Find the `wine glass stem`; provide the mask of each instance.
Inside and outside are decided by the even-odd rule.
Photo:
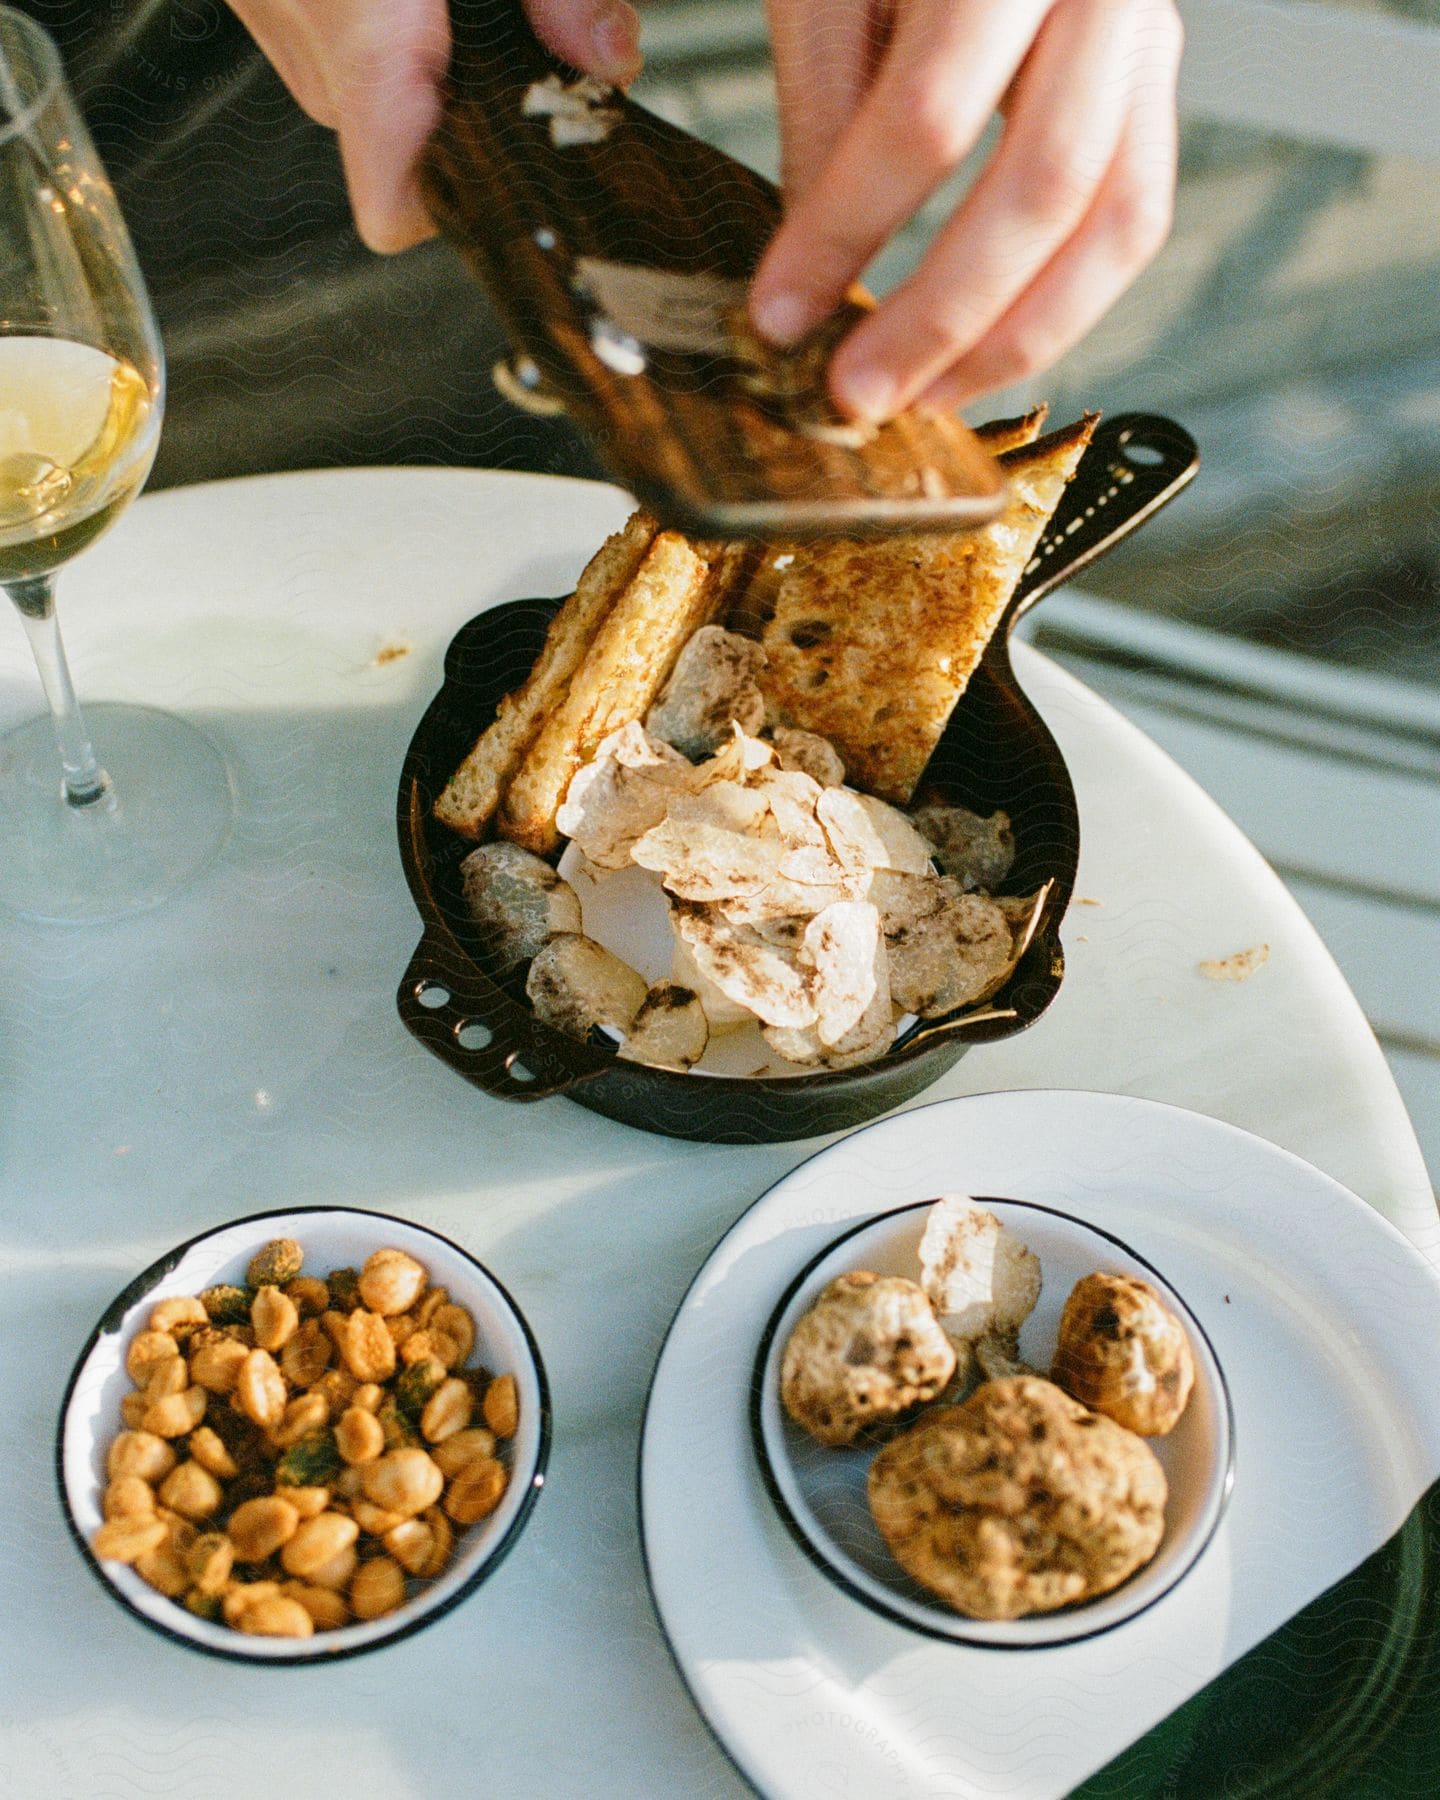
[[[47,575],[7,584],[5,588],[21,614],[51,712],[61,762],[64,800],[75,807],[88,806],[109,793],[109,780],[98,763],[74,689],[56,617],[54,577]]]

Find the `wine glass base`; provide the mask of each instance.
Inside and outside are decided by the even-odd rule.
[[[87,806],[72,806],[63,796],[54,733],[47,716],[0,735],[0,906],[28,919],[57,923],[100,923],[142,912],[168,899],[214,858],[230,834],[236,809],[229,771],[219,751],[203,733],[175,716],[150,708],[101,703],[84,707],[96,748],[111,785],[103,797]]]

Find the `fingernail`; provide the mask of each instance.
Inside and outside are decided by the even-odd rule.
[[[787,347],[799,341],[814,322],[812,308],[800,294],[782,292],[754,302],[751,309],[752,321],[762,337],[777,345]]]
[[[592,22],[591,35],[600,71],[614,81],[631,81],[638,73],[642,63],[639,47],[639,18],[633,7],[620,0],[611,0],[597,11]]]
[[[895,384],[882,371],[865,365],[834,374],[833,381],[835,395],[842,408],[856,417],[878,423],[889,419],[897,409]]]

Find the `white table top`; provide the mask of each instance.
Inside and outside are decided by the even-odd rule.
[[[665,1650],[643,1582],[633,1507],[635,1451],[646,1385],[665,1327],[703,1254],[751,1200],[816,1146],[703,1147],[640,1134],[558,1099],[521,1109],[478,1094],[427,1054],[400,1026],[392,994],[419,933],[394,846],[393,809],[400,763],[453,631],[487,603],[562,590],[627,505],[615,490],[536,477],[415,469],[269,477],[148,498],[62,582],[62,612],[82,697],[149,700],[199,721],[234,762],[241,817],[221,864],[165,911],[103,929],[31,928],[0,920],[0,1299],[11,1405],[5,1408],[0,1545],[7,1605],[0,1697],[0,1758],[7,1794],[40,1795],[312,1795],[343,1769],[364,1771],[367,1800],[425,1796],[451,1786],[513,1794],[728,1794],[746,1791],[690,1706]],[[51,1474],[53,1422],[72,1362],[104,1305],[154,1256],[203,1227],[263,1207],[334,1200],[402,1213],[450,1234],[493,1267],[526,1312],[546,1355],[556,1410],[548,1488],[508,1562],[471,1601],[414,1640],[340,1667],[283,1673],[207,1663],[140,1630],[99,1589],[64,1534]],[[1067,754],[1080,801],[1084,842],[1077,904],[1064,927],[1069,973],[1053,1010],[1026,1035],[967,1057],[924,1098],[1008,1088],[1083,1086],[1165,1099],[1239,1124],[1297,1152],[1363,1195],[1433,1256],[1440,1231],[1422,1157],[1380,1052],[1324,948],[1268,868],[1187,777],[1087,691],[1031,651],[1016,662]],[[39,710],[22,634],[0,624],[0,727]],[[1248,983],[1206,981],[1196,964],[1265,941],[1271,957]]]

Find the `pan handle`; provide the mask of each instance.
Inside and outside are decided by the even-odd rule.
[[[1012,626],[1035,602],[1120,543],[1186,487],[1199,469],[1199,450],[1190,434],[1169,418],[1145,413],[1126,413],[1101,421],[1010,602],[1008,624]]]
[[[402,1022],[423,1045],[463,1077],[499,1099],[527,1103],[561,1093],[603,1072],[613,1059],[606,1054],[569,1040],[549,1041],[554,1034],[489,982],[477,987],[475,966],[444,934],[428,928],[415,951],[398,988],[397,1003]]]

